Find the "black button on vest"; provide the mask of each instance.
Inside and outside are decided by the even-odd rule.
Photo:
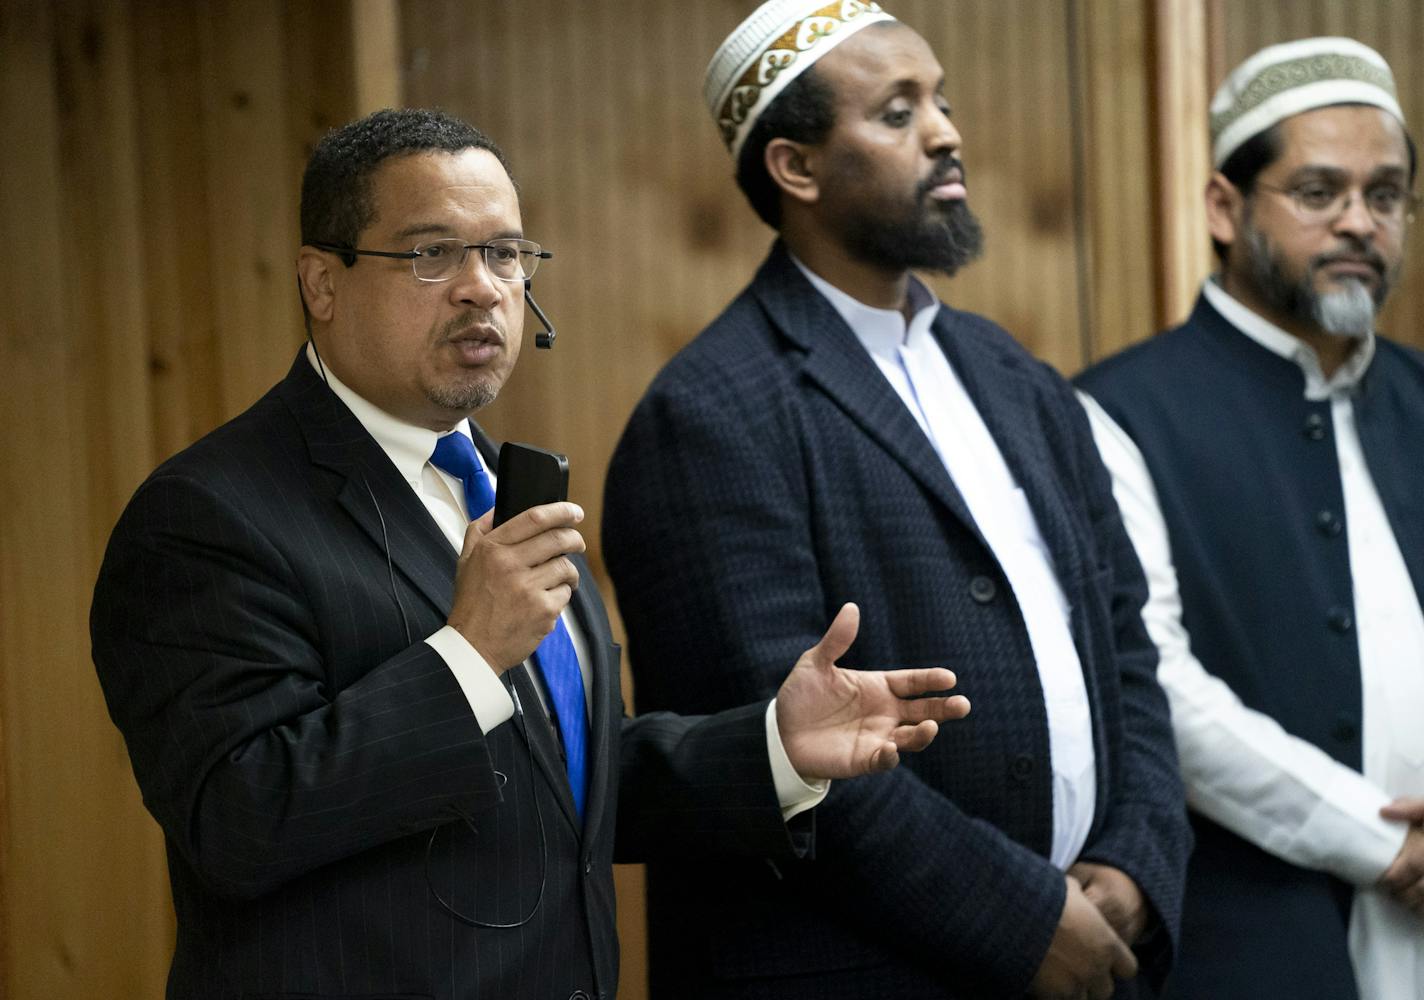
[[[1350,632],[1353,628],[1353,616],[1349,610],[1343,607],[1338,606],[1330,608],[1327,614],[1327,623],[1332,630],[1342,634]]]
[[[987,604],[993,601],[997,594],[997,588],[993,580],[986,576],[976,576],[971,580],[969,589],[972,599],[981,604]]]

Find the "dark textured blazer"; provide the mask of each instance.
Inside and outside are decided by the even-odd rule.
[[[1152,477],[1169,534],[1192,653],[1248,705],[1357,771],[1362,761],[1361,677],[1343,493],[1329,400],[1306,400],[1302,369],[1244,336],[1202,298],[1186,323],[1117,355],[1081,374],[1079,382],[1138,444]],[[1357,992],[1346,941],[1353,888],[1326,873],[1295,867],[1194,813],[1198,847],[1189,866],[1181,957],[1167,992],[1179,998],[1251,996],[1265,1000],[1310,997],[1350,1000]],[[1424,354],[1379,337],[1375,357],[1358,386],[1353,405],[1364,455],[1417,592],[1424,593],[1424,493],[1420,490],[1419,456],[1424,440]]]
[[[836,783],[818,812],[815,863],[660,864],[650,869],[650,955],[656,996],[812,996],[1016,997],[1023,993],[1046,952],[1064,903],[1064,878],[1046,859],[1053,837],[1049,735],[1037,667],[1013,591],[927,437],[854,335],[778,244],[748,289],[658,376],[633,415],[612,462],[606,493],[604,547],[626,625],[640,708],[716,710],[774,691],[787,656],[814,639],[843,601],[860,605],[863,625],[844,664],[864,669],[948,665],[974,706],[968,719],[945,725],[931,748],[875,782]],[[1140,884],[1160,925],[1142,955],[1149,979],[1159,980],[1171,953],[1189,838],[1165,700],[1155,680],[1156,655],[1139,617],[1146,587],[1080,406],[1064,381],[983,318],[943,307],[932,329],[1027,496],[1073,612],[1071,626],[1090,698],[1097,763],[1097,810],[1082,858],[1117,865]]]
[[[622,718],[617,647],[584,564],[572,608],[588,640],[593,678],[590,789],[583,826],[576,820],[553,729],[523,668],[509,672],[525,712],[487,734],[481,731],[452,672],[423,639],[445,624],[452,593],[456,554],[423,505],[370,435],[299,355],[288,376],[251,409],[164,464],[140,487],[116,526],[99,577],[91,618],[94,658],[111,714],[124,734],[145,803],[164,829],[178,927],[169,998],[310,997],[556,998],[612,995],[618,979],[612,872],[615,818],[626,835],[619,849],[629,856],[712,849],[771,855],[791,853],[766,762],[763,703],[713,719]],[[471,928],[448,915],[435,894],[465,915],[489,923],[527,922],[515,929]]]

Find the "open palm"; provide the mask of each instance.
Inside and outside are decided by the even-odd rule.
[[[802,655],[777,693],[777,721],[784,747],[798,774],[805,780],[840,779],[893,768],[899,763],[899,752],[923,750],[936,736],[939,722],[963,718],[971,708],[964,696],[922,696],[954,687],[956,676],[945,667],[879,671],[842,669],[835,664],[854,642],[859,626],[859,609],[852,603],[843,606],[820,641]]]

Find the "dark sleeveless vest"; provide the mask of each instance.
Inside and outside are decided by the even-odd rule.
[[[1112,357],[1080,375],[1077,381],[1137,443],[1152,476],[1169,533],[1192,650],[1209,672],[1226,681],[1242,701],[1356,770],[1361,768],[1362,731],[1360,671],[1342,489],[1329,401],[1308,401],[1300,366],[1269,351],[1233,327],[1203,297],[1185,324]],[[1346,943],[1351,888],[1330,876],[1291,866],[1194,813],[1197,848],[1189,867],[1180,956],[1166,994],[1174,998],[1339,999],[1357,996]],[[1382,339],[1353,401],[1365,459],[1418,593],[1424,594],[1424,354]]]

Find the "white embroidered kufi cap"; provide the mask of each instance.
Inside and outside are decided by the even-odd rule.
[[[827,53],[868,24],[896,20],[872,0],[767,0],[726,37],[710,61],[704,80],[705,101],[734,160],[740,155],[741,147],[756,120],[785,87]]]
[[[1376,51],[1357,41],[1340,37],[1321,37],[1272,45],[1254,54],[1232,72],[1218,90],[1209,107],[1214,166],[1219,168],[1240,145],[1290,116],[1325,106],[1354,103],[1376,106],[1388,112],[1405,125],[1390,67]]]

